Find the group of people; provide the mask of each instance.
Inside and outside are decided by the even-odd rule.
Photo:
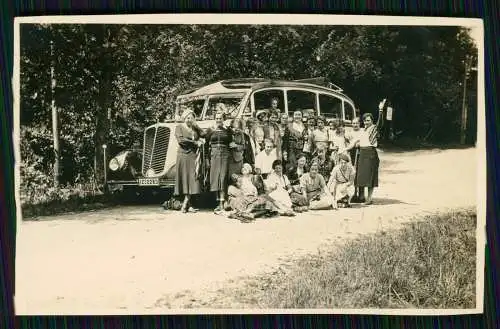
[[[175,135],[179,145],[176,173],[175,195],[183,197],[181,212],[196,212],[190,201],[192,195],[201,193],[204,184],[209,185],[209,190],[217,195],[218,204],[214,212],[219,213],[229,213],[231,217],[247,220],[262,216],[284,215],[293,216],[298,212],[351,206],[351,202],[362,202],[367,205],[372,203],[373,189],[378,186],[378,174],[379,160],[377,152],[377,135],[382,123],[383,104],[379,105],[379,115],[376,124],[372,113],[365,113],[362,117],[364,128],[360,127],[359,117],[352,121],[352,129],[348,134],[339,120],[328,121],[322,117],[304,116],[302,111],[294,111],[292,118],[278,109],[278,99],[272,99],[270,109],[256,111],[255,117],[245,121],[239,118],[232,119],[230,126],[225,126],[225,114],[221,111],[215,115],[215,126],[204,131],[196,124],[194,112],[187,110],[181,116],[183,122],[176,127]],[[365,198],[365,187],[369,191]]]

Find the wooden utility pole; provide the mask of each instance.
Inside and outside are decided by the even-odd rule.
[[[466,141],[467,121],[467,104],[466,100],[467,90],[467,78],[469,67],[469,62],[470,60],[468,56],[465,61],[465,69],[464,74],[463,89],[462,110],[461,131],[460,142],[463,146],[464,145]]]
[[[55,65],[56,63],[54,53],[54,43],[51,39],[50,46],[51,66],[50,70],[51,84],[51,99],[52,121],[53,139],[54,157],[54,186],[58,188],[59,182],[60,157],[59,138],[58,113],[55,101],[55,90],[56,86],[55,71]]]

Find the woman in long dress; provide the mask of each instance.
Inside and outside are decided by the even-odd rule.
[[[216,113],[215,118],[216,123],[214,128],[208,130],[206,137],[208,143],[209,149],[208,151],[210,160],[210,191],[217,193],[217,198],[220,205],[213,211],[219,212],[224,209],[225,196],[228,182],[230,147],[234,145],[232,141],[232,135],[230,130],[224,126],[224,113],[220,111]]]
[[[283,215],[294,216],[293,209],[292,210],[293,205],[289,193],[292,189],[290,182],[287,176],[283,174],[283,168],[281,160],[275,160],[272,165],[273,170],[267,178],[265,183],[268,196],[272,199],[274,203],[279,209],[280,214]]]
[[[374,188],[378,186],[379,159],[377,150],[378,142],[378,132],[381,128],[383,124],[383,115],[384,101],[379,104],[379,114],[377,123],[375,125],[372,113],[367,113],[363,114],[362,119],[364,124],[364,128],[360,132],[357,138],[353,140],[349,146],[349,149],[358,144],[359,148],[359,153],[356,176],[356,186],[360,188],[360,199],[364,199],[365,186],[368,190],[368,195],[364,203],[364,204],[368,205],[373,203],[373,194]]]
[[[196,123],[194,112],[190,110],[187,110],[182,113],[181,119],[183,122],[175,127],[175,136],[179,144],[177,155],[176,168],[176,176],[174,194],[180,196],[184,196],[184,198],[181,209],[182,212],[196,212],[197,210],[189,205],[192,196],[201,193],[200,163],[197,159],[199,157],[200,147],[205,143],[200,139],[202,132]]]

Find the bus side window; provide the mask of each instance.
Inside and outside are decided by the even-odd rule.
[[[242,115],[244,117],[250,117],[252,116],[251,103],[249,98],[247,102],[247,103],[243,110]]]
[[[319,94],[319,102],[321,115],[328,119],[342,119],[342,100],[336,97],[324,94]]]
[[[344,120],[351,123],[354,118],[355,114],[355,110],[353,106],[349,103],[346,101],[344,101]]]
[[[288,90],[287,93],[288,108],[289,114],[293,114],[293,112],[298,111],[302,111],[303,115],[306,112],[311,113],[315,115],[317,108],[316,99],[316,95],[314,92],[301,90]]]

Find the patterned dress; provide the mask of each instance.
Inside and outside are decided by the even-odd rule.
[[[229,161],[229,145],[232,140],[232,135],[229,129],[223,127],[221,128],[217,127],[208,131],[207,138],[209,147],[210,161],[210,191],[214,192],[217,191],[225,191],[228,185]]]
[[[245,152],[247,145],[245,136],[244,132],[240,131],[232,131],[232,142],[236,144],[236,147],[230,149],[228,174],[230,178],[234,174],[241,174],[242,167],[244,162]]]
[[[260,196],[258,195],[257,188],[253,185],[251,176],[243,176],[241,180],[241,185],[239,188],[232,185],[228,187],[228,203],[233,211],[232,217],[240,219],[256,218],[268,215],[275,215],[278,213],[278,209],[268,197]]]

